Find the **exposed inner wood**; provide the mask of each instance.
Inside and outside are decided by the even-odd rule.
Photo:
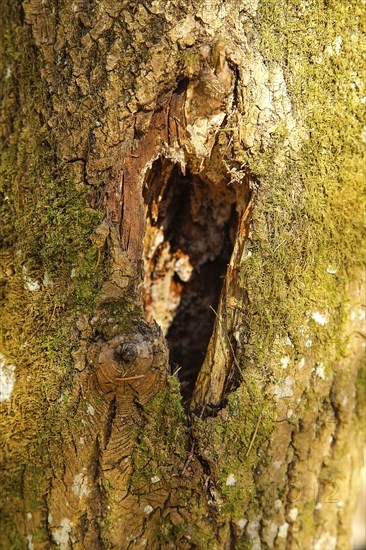
[[[188,168],[184,175],[179,166],[162,157],[153,164],[146,178],[144,189],[147,222],[144,245],[145,287],[145,307],[148,320],[154,319],[161,327],[167,339],[172,363],[180,367],[179,373],[184,397],[189,400],[200,367],[204,359],[215,321],[215,315],[212,309],[217,309],[224,279],[236,237],[239,217],[238,196],[244,193],[244,185],[237,183],[229,183],[229,176],[221,170],[215,171],[215,175],[205,168],[200,174],[191,173]]]

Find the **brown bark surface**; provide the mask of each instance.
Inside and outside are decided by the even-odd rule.
[[[19,74],[2,115],[2,143],[18,143],[35,128],[52,149],[54,162],[77,190],[86,190],[88,207],[102,214],[90,237],[97,255],[95,271],[103,265],[103,276],[91,311],[76,306],[65,331],[74,345],[68,356],[70,371],[49,360],[49,375],[35,385],[41,394],[48,379],[55,384],[53,406],[60,425],[45,436],[47,454],[39,492],[30,505],[36,479],[31,458],[24,460],[18,497],[8,489],[4,510],[3,548],[217,548],[279,548],[329,550],[350,548],[350,528],[362,460],[363,414],[361,376],[365,347],[365,286],[358,267],[338,284],[347,298],[337,303],[337,290],[328,291],[329,305],[320,301],[301,276],[301,263],[296,257],[285,275],[267,259],[286,253],[287,241],[272,231],[272,222],[280,212],[290,236],[297,231],[286,218],[289,205],[268,204],[268,188],[275,188],[287,166],[300,162],[309,136],[304,113],[289,93],[283,65],[269,63],[260,46],[258,2],[222,1],[84,2],[27,0],[12,7],[1,0],[15,35],[18,29],[37,61],[36,73],[44,98],[25,96],[38,85],[34,76],[30,87],[23,88]],[[278,332],[257,335],[260,302],[253,281],[263,273],[269,277],[262,294],[299,275],[299,297],[283,294],[277,304],[280,312],[290,302],[295,304],[286,327],[276,320],[276,307],[263,315]],[[3,445],[5,481],[10,478],[18,443],[26,433],[32,404],[27,401],[27,369],[20,370],[14,387],[20,387],[13,402],[4,402],[4,418],[26,419],[21,436],[7,433]],[[264,265],[245,279],[244,268],[252,255],[250,246],[261,238],[268,243]],[[5,267],[18,250],[15,244],[2,261],[3,280],[15,281],[18,274],[33,293],[25,271]],[[13,185],[23,189],[31,169],[32,157],[22,164],[18,153],[19,168]],[[42,328],[45,335],[68,306],[56,302]],[[294,204],[302,202],[300,176],[289,180]],[[308,295],[312,309],[301,311]],[[314,265],[324,260],[316,249]],[[182,383],[183,405],[178,387],[178,375]],[[312,219],[311,207],[301,219]],[[10,282],[3,293],[15,292]],[[7,327],[3,341],[9,348]],[[35,357],[30,368],[38,370]]]

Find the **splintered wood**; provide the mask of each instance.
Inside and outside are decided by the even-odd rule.
[[[163,229],[152,225],[148,217],[144,245],[145,281],[145,301],[146,313],[148,321],[155,320],[163,330],[165,336],[173,321],[181,300],[181,297],[184,287],[183,283],[188,282],[191,277],[193,271],[193,267],[189,260],[189,256],[179,249],[173,252],[169,242],[165,240]]]
[[[162,157],[155,161],[147,175],[143,190],[146,222],[143,256],[144,264],[144,299],[147,321],[155,320],[161,328],[168,341],[171,361],[182,367],[180,374],[183,394],[185,387],[192,389],[198,371],[203,362],[215,320],[212,308],[217,308],[237,234],[238,224],[246,199],[247,187],[245,182],[228,183],[229,178],[215,151],[207,168],[203,167],[200,173],[192,173],[187,166],[184,174],[178,165]]]

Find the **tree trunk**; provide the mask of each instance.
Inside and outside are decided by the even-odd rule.
[[[1,1],[1,206],[3,234],[1,262],[2,316],[1,358],[2,548],[156,548],[347,549],[362,460],[364,404],[365,288],[362,273],[364,158],[362,111],[364,102],[359,41],[365,9],[358,0],[290,2],[246,0],[181,0],[136,2],[108,0]]]

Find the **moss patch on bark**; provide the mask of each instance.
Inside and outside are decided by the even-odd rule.
[[[6,65],[1,84],[2,107],[1,112],[0,202],[2,243],[0,263],[1,285],[1,352],[9,363],[15,365],[15,384],[9,400],[2,402],[0,408],[3,509],[1,516],[3,524],[2,534],[4,547],[24,547],[18,542],[18,531],[27,512],[35,516],[45,514],[43,498],[48,489],[52,473],[49,467],[50,446],[63,444],[66,434],[63,419],[70,416],[67,396],[74,365],[71,352],[78,348],[79,332],[73,328],[78,317],[92,311],[105,271],[103,261],[98,262],[98,250],[90,238],[102,215],[89,207],[85,189],[76,186],[65,174],[65,168],[59,160],[44,114],[50,106],[47,92],[40,77],[39,68],[42,62],[35,50],[27,29],[19,25],[20,5],[3,5],[1,62]],[[44,531],[39,541],[33,535],[33,543],[42,542],[47,536]]]

